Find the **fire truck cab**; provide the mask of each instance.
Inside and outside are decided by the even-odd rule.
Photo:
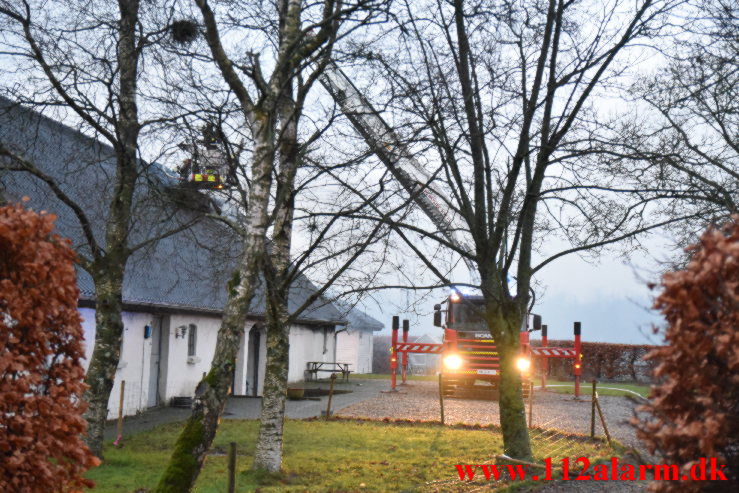
[[[443,310],[441,305],[435,305],[434,325],[444,329],[441,376],[442,380],[442,391],[445,396],[459,396],[472,392],[476,394],[488,394],[492,397],[497,397],[501,370],[499,357],[496,346],[484,317],[484,298],[479,295],[465,294],[453,289],[445,302],[447,308]],[[541,318],[538,314],[525,319],[520,332],[521,351],[516,363],[517,369],[521,372],[524,385],[524,393],[528,391],[529,373],[531,366],[529,339],[529,318],[533,318],[531,331],[541,329]]]

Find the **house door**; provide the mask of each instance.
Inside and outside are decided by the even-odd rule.
[[[151,332],[150,336],[151,346],[148,398],[147,407],[153,407],[159,405],[159,388],[161,349],[161,339],[162,317],[154,317],[151,324]]]
[[[247,395],[258,396],[260,352],[261,334],[258,326],[254,326],[249,332],[248,345],[248,353],[247,362],[248,366],[247,371],[247,387],[246,391]]]

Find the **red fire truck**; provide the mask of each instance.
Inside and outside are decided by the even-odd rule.
[[[454,289],[445,302],[446,306],[436,305],[434,315],[434,325],[444,329],[441,376],[442,380],[442,391],[445,396],[459,395],[471,391],[497,394],[500,377],[500,358],[495,344],[483,316],[484,301],[482,296],[466,294]],[[529,330],[541,330],[541,316],[533,315],[531,328],[527,319],[520,330],[520,353],[516,361],[516,367],[521,373],[524,391],[528,392],[528,384],[531,367],[531,355],[529,341]]]

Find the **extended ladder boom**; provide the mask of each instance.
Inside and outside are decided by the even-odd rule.
[[[432,177],[410,153],[392,129],[340,69],[331,61],[320,78],[321,82],[337,102],[346,116],[368,144],[401,184],[414,198],[419,207],[427,214],[434,224],[450,243],[469,255],[474,256],[475,248],[469,237],[465,232],[467,226],[451,205],[445,194],[441,193],[432,182]],[[474,278],[477,278],[477,267],[469,257],[462,256]]]

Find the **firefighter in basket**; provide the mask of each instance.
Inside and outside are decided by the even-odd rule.
[[[192,157],[184,160],[182,164],[177,170],[182,180],[190,186],[200,189],[225,189],[225,180],[228,168],[228,161],[223,146],[223,142],[213,124],[206,124],[202,130],[203,139],[193,145],[181,144],[180,147],[191,152]]]

